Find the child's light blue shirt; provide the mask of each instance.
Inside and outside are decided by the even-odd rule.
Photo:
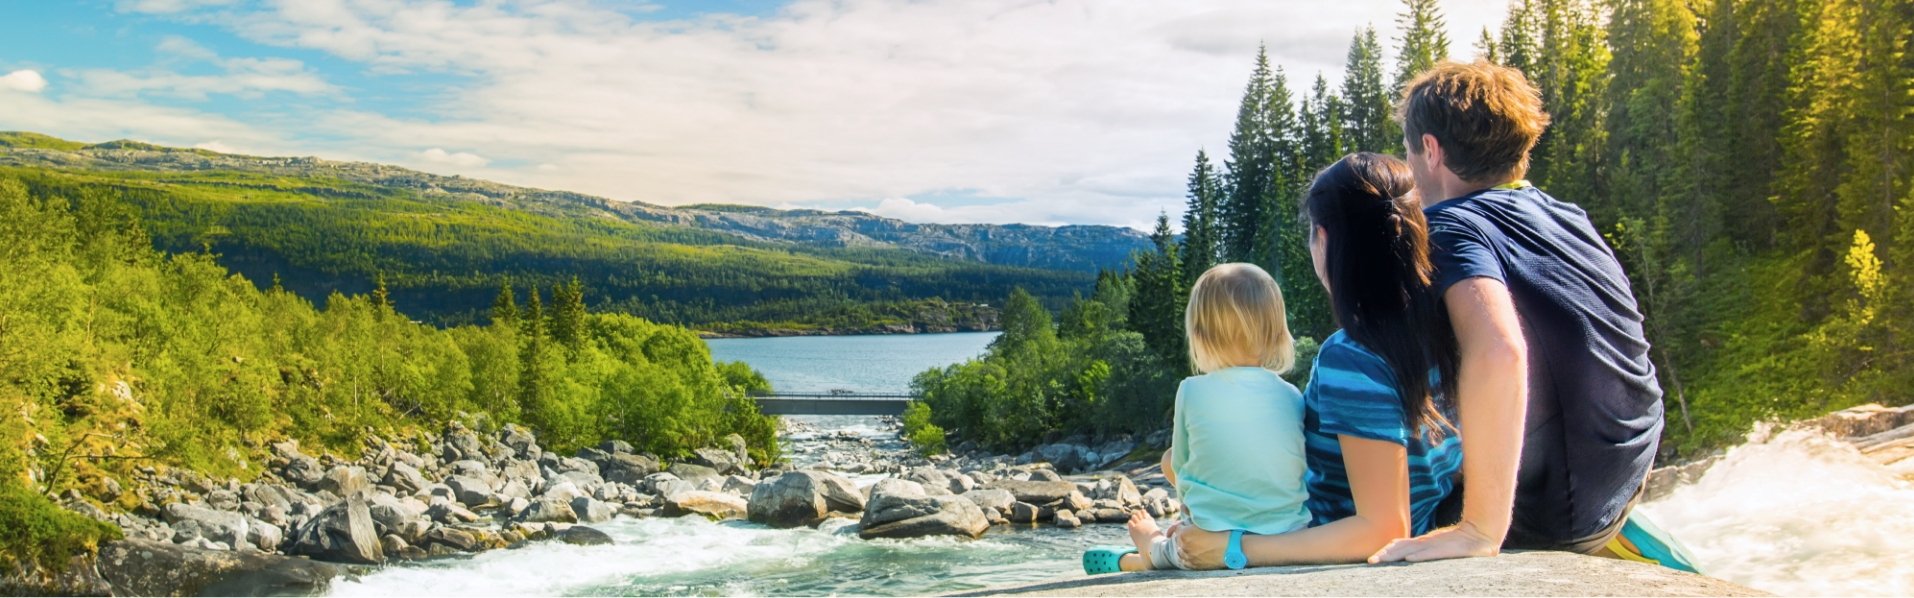
[[[1307,507],[1305,440],[1303,433],[1303,403],[1300,391],[1270,370],[1253,367],[1234,367],[1184,379],[1175,400],[1171,461],[1180,494],[1194,526],[1209,531],[1243,530],[1255,534],[1278,534],[1306,527],[1312,519]]]

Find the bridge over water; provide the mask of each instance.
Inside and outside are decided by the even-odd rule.
[[[908,403],[917,399],[915,395],[908,393],[861,393],[838,391],[822,391],[818,392],[775,392],[753,396],[761,412],[770,415],[901,415]]]

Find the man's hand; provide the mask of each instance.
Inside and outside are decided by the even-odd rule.
[[[1167,531],[1178,554],[1179,560],[1190,570],[1211,570],[1223,568],[1224,553],[1227,547],[1228,533],[1205,531],[1193,525],[1186,525],[1179,521]]]
[[[1371,564],[1400,561],[1415,562],[1459,558],[1495,556],[1500,551],[1500,540],[1494,539],[1478,530],[1472,523],[1465,521],[1458,525],[1434,531],[1419,537],[1394,540],[1367,560]]]

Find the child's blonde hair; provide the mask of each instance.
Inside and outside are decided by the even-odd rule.
[[[1196,372],[1207,373],[1235,366],[1258,366],[1280,373],[1287,373],[1294,365],[1294,342],[1287,327],[1285,306],[1280,288],[1268,273],[1256,265],[1247,263],[1227,263],[1212,267],[1201,275],[1192,287],[1185,315],[1185,323],[1191,362]],[[1250,363],[1230,363],[1230,359],[1250,359]]]

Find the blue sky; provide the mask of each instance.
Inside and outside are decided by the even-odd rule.
[[[36,131],[88,142],[124,138],[242,153],[377,161],[437,172],[670,205],[709,202],[864,210],[915,221],[1147,224],[1160,209],[1177,214],[1189,161],[1198,149],[1220,150],[1256,46],[1262,41],[1300,89],[1320,73],[1336,82],[1351,33],[1369,23],[1391,38],[1398,0],[1297,1],[939,0],[832,0],[673,2],[558,0],[79,0],[0,2],[0,129]],[[1446,3],[1453,48],[1463,58],[1482,27],[1500,20],[1504,0]]]

